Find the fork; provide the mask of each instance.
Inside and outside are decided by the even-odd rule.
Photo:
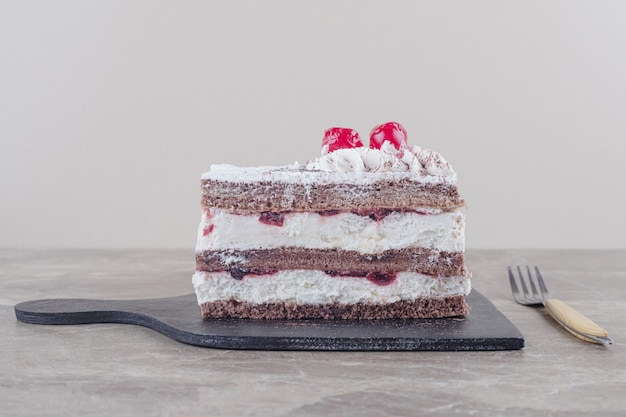
[[[511,288],[515,301],[520,304],[527,306],[544,306],[555,320],[568,331],[575,336],[585,341],[605,345],[613,344],[612,339],[608,337],[608,332],[604,329],[560,300],[551,298],[538,267],[534,267],[537,285],[529,266],[526,266],[526,273],[530,287],[530,293],[526,284],[524,275],[520,266],[516,267],[522,291],[519,290],[513,268],[509,265],[508,270]]]

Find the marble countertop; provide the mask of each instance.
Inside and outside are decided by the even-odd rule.
[[[546,416],[626,415],[626,251],[469,250],[466,261],[474,276],[473,285],[525,334],[526,348],[516,351],[478,352],[340,352],[244,351],[211,349],[182,344],[144,327],[120,324],[102,324],[67,326],[41,326],[16,321],[13,306],[19,302],[43,298],[80,298],[125,299],[168,297],[192,292],[193,251],[167,250],[108,251],[104,250],[24,250],[2,249],[0,259],[0,414],[13,416],[84,415],[129,416],[148,415],[261,416],[415,415]],[[512,300],[505,267],[509,265],[539,265],[552,293],[606,328],[616,344],[608,347],[582,342],[558,326],[543,310],[520,306]]]

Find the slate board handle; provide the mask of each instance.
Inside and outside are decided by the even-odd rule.
[[[142,300],[105,300],[83,299],[43,299],[29,301],[18,304],[14,307],[16,318],[20,321],[33,324],[56,325],[67,325],[97,323],[128,323],[137,324],[142,321],[149,320],[149,311],[142,312]]]

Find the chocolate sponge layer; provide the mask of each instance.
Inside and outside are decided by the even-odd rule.
[[[429,275],[444,276],[463,275],[465,271],[463,252],[448,252],[420,247],[386,251],[376,255],[364,255],[358,252],[336,249],[316,249],[292,247],[274,249],[202,251],[196,253],[196,263],[198,271],[220,271],[236,269],[267,270],[306,269],[339,272],[374,272],[407,271],[416,272]]]
[[[461,316],[466,314],[470,311],[470,307],[465,301],[465,297],[460,295],[451,297],[437,298],[426,298],[414,300],[404,300],[382,305],[362,304],[343,304],[299,305],[291,302],[264,304],[254,304],[232,300],[228,300],[205,303],[200,305],[203,319],[218,318],[278,319],[333,319],[356,320],[402,318],[437,318]]]
[[[443,183],[426,184],[406,179],[395,181],[381,181],[370,184],[317,184],[285,183],[264,181],[245,183],[203,179],[202,184],[202,207],[214,207],[241,213],[272,211],[295,211],[356,210],[376,208],[409,209],[420,207],[450,210],[463,206],[465,201],[460,197],[456,185]]]

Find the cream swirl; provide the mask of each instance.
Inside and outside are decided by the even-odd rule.
[[[454,176],[455,172],[447,161],[438,153],[415,145],[399,151],[386,141],[380,149],[373,149],[365,147],[348,148],[335,150],[307,163],[305,169],[335,172],[408,172],[423,176]]]

